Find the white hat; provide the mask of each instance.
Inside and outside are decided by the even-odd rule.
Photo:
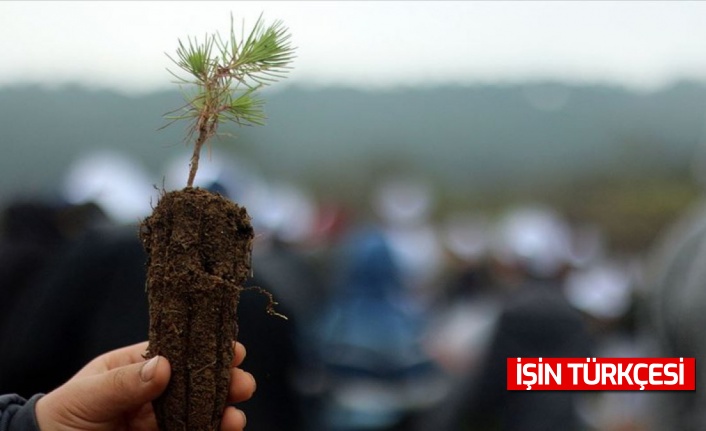
[[[602,264],[579,272],[572,273],[567,279],[565,293],[567,299],[574,307],[598,318],[616,318],[625,314],[629,309],[631,302],[631,284],[630,277],[627,271],[623,270],[616,265]]]
[[[507,264],[519,264],[533,275],[540,276],[552,276],[561,268],[572,261],[571,231],[567,223],[554,211],[549,208],[538,206],[528,206],[511,210],[500,219],[495,230],[491,248],[494,257]]]
[[[157,192],[154,188],[145,170],[136,162],[124,154],[111,150],[105,149],[92,152],[80,158],[70,165],[62,185],[61,192],[64,198],[71,204],[79,204],[94,202],[114,221],[120,223],[136,223],[151,213],[151,204],[156,202]]]

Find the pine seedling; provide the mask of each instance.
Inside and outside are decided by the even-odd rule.
[[[172,374],[167,389],[152,403],[160,431],[218,431],[227,399],[234,344],[238,334],[237,311],[240,295],[252,271],[252,248],[254,232],[247,210],[218,193],[193,187],[202,147],[218,132],[219,124],[230,121],[240,125],[259,125],[264,123],[263,101],[257,97],[257,91],[285,76],[293,56],[289,33],[280,21],[266,27],[261,16],[247,36],[236,37],[232,17],[229,37],[224,39],[217,35],[208,35],[202,40],[189,38],[184,42],[180,41],[173,61],[185,77],[171,71],[181,88],[186,102],[182,107],[167,114],[169,124],[181,120],[189,121],[187,140],[195,140],[187,185],[184,189],[164,193],[150,215],[141,223],[140,236],[147,255],[146,287],[150,319],[148,356],[163,355],[171,362]]]
[[[263,125],[266,118],[264,111],[264,102],[257,94],[258,90],[283,78],[291,68],[290,64],[294,57],[294,49],[290,44],[291,35],[280,20],[267,27],[260,16],[248,35],[238,38],[235,33],[232,16],[229,38],[223,39],[219,34],[207,35],[200,41],[195,38],[188,38],[185,44],[180,39],[175,58],[168,56],[187,77],[170,71],[180,85],[186,104],[180,108],[167,114],[166,118],[172,122],[179,120],[189,120],[187,139],[195,139],[187,186],[192,187],[198,167],[201,150],[210,138],[216,134],[220,124],[229,121],[241,125]]]

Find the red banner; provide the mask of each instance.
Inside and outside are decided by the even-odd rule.
[[[695,390],[695,358],[507,358],[507,390],[598,390],[602,391],[615,390]]]

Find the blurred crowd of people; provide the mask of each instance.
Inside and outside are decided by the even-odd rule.
[[[195,185],[216,191],[247,207],[256,231],[253,284],[271,291],[288,321],[266,314],[267,299],[253,291],[244,292],[239,306],[240,340],[249,351],[243,368],[255,374],[259,388],[254,398],[241,407],[248,413],[248,430],[364,431],[425,430],[652,430],[653,399],[641,393],[510,392],[505,389],[507,357],[636,357],[663,352],[640,310],[649,308],[643,258],[612,253],[597,225],[571,223],[556,209],[534,202],[510,207],[498,215],[479,210],[434,217],[434,192],[419,178],[396,177],[377,185],[367,207],[358,213],[337,204],[317,202],[304,188],[265,180],[251,166],[219,153],[202,162]],[[84,363],[102,352],[146,339],[149,320],[144,282],[145,255],[137,236],[138,225],[159,198],[159,190],[181,188],[187,176],[188,156],[172,161],[158,181],[123,154],[104,152],[86,156],[68,169],[66,177],[52,196],[8,202],[2,210],[0,255],[0,393],[15,392],[27,397],[37,392],[47,392],[70,377]],[[689,356],[677,346],[674,355]]]

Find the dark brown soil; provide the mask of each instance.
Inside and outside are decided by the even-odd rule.
[[[229,370],[233,357],[233,344],[237,336],[236,311],[240,292],[251,271],[251,256],[253,231],[247,211],[221,196],[201,189],[189,188],[164,194],[150,216],[143,222],[140,236],[148,256],[147,267],[147,287],[150,315],[149,344],[149,356],[162,355],[169,359],[172,369],[172,376],[166,392],[153,403],[160,431],[218,431],[228,392]]]

